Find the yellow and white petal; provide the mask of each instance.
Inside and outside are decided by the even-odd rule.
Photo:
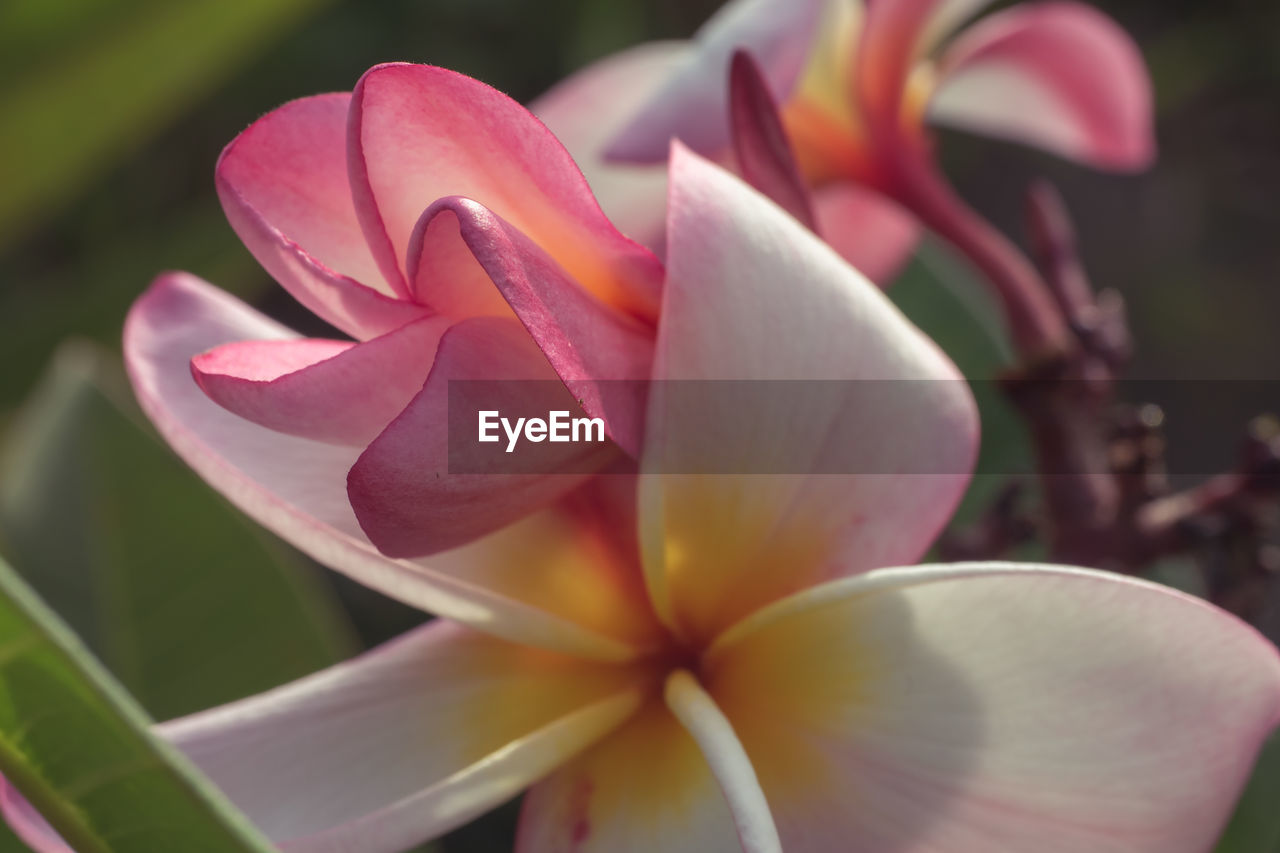
[[[920,557],[953,510],[972,469],[978,426],[972,396],[952,363],[870,283],[809,231],[738,179],[677,145],[672,158],[668,269],[642,469],[641,534],[647,574],[657,610],[686,640],[700,642],[760,606],[817,582],[882,566],[909,563]]]
[[[543,612],[552,613],[616,647],[619,658],[659,646],[666,637],[648,602],[634,538],[634,507],[635,477],[615,469],[592,479],[556,505],[465,546],[424,559],[436,572],[463,578],[485,589],[496,589]]]
[[[161,725],[157,732],[181,748],[267,835],[288,851],[358,850],[362,853],[395,853],[440,834],[505,801],[622,723],[642,702],[639,677],[633,669],[584,661],[508,643],[450,623],[434,622],[354,660],[261,695]]]
[[[735,729],[761,781],[787,853],[822,853],[834,849],[964,853],[1034,850],[1055,853],[1203,853],[1218,835],[1249,773],[1260,743],[1280,718],[1280,660],[1274,647],[1248,626],[1207,604],[1161,587],[1098,572],[1060,567],[984,564],[879,571],[807,591],[756,613],[718,639],[705,661],[704,681]]]

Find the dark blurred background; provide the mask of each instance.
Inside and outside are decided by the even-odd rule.
[[[719,5],[711,0],[344,0],[5,0],[0,9],[0,436],[8,462],[0,471],[0,546],[156,716],[167,716],[235,697],[301,674],[402,630],[421,617],[303,563],[236,517],[147,438],[118,373],[119,333],[126,309],[159,270],[189,269],[303,330],[317,329],[257,265],[226,224],[214,192],[212,170],[221,147],[259,115],[296,96],[350,88],[367,67],[387,59],[427,62],[461,70],[526,102],[590,60],[644,40],[687,37]],[[1097,3],[1139,41],[1156,82],[1160,160],[1141,176],[1101,175],[1022,148],[946,133],[941,144],[945,166],[971,202],[1021,241],[1022,192],[1032,178],[1046,175],[1061,187],[1078,221],[1084,257],[1096,285],[1120,289],[1128,301],[1138,349],[1133,376],[1167,378],[1280,380],[1280,3],[1251,1],[1113,0]],[[1172,458],[1191,471],[1229,463],[1244,418],[1280,406],[1280,394],[1263,381],[1249,383],[1222,405],[1205,406],[1198,385],[1170,386]],[[145,660],[121,651],[120,630],[147,648],[175,626],[149,618],[151,613],[201,599],[222,602],[207,614],[211,642],[229,619],[242,645],[217,642],[198,685],[172,683],[183,662]],[[259,601],[307,600],[290,646],[274,657],[262,651],[282,643],[276,609],[245,616],[232,589],[191,591],[197,565],[243,564],[245,584],[263,583],[255,559],[279,568]],[[444,840],[439,850],[488,850],[510,829],[512,810]],[[113,586],[129,607],[102,608],[104,583]],[[183,490],[191,496],[147,503],[147,496]],[[138,593],[164,575],[169,593]],[[168,578],[179,554],[188,571]]]

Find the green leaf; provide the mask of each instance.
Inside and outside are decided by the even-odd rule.
[[[0,561],[0,770],[78,853],[210,853],[272,850],[270,844],[171,747],[149,734],[150,719],[4,561]]]
[[[6,169],[4,194],[0,196],[0,244],[15,240],[42,215],[49,213],[102,167],[149,137],[312,9],[325,0],[114,0],[92,3],[82,0],[10,0],[0,7],[0,60],[6,84],[0,90],[0,112],[11,131],[0,136],[0,161],[15,167]]]
[[[165,719],[259,692],[347,658],[354,649],[351,631],[322,575],[219,498],[142,426],[116,361],[86,343],[63,347],[40,389],[14,425],[0,468],[0,536],[32,585],[67,619],[106,665],[155,717]]]
[[[1275,733],[1265,744],[1257,761],[1254,772],[1214,853],[1277,853],[1280,849],[1280,733]]]
[[[1032,449],[1023,422],[993,380],[1013,364],[1013,355],[999,307],[986,288],[959,259],[934,242],[925,241],[904,273],[887,292],[896,305],[943,349],[970,382],[980,411],[982,433],[980,453],[974,480],[952,522],[961,525],[972,523],[988,506],[998,490],[1013,474],[1034,472]]]

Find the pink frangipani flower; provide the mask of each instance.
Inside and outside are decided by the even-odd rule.
[[[1252,628],[1203,602],[1145,582],[1082,569],[995,563],[889,568],[917,561],[954,508],[973,464],[977,432],[974,404],[953,365],[870,284],[799,223],[726,171],[678,147],[672,158],[668,264],[640,475],[593,478],[550,524],[512,529],[473,566],[467,582],[491,596],[342,665],[253,698],[162,725],[158,731],[182,748],[283,850],[395,853],[467,821],[531,785],[519,823],[518,851],[747,853],[865,851],[1203,853],[1221,830],[1265,736],[1280,718],[1280,655]],[[186,312],[201,305],[198,287],[181,281],[164,294],[171,324],[135,328],[133,361],[161,429],[185,453],[240,423],[198,394],[177,390],[189,332],[243,319],[245,310],[224,300],[217,320]],[[716,395],[679,394],[683,380],[906,380],[916,391],[885,407],[868,403],[869,382],[845,381],[846,394],[806,414],[765,406],[748,421]],[[682,474],[669,463],[710,443],[750,459],[789,453],[796,475]],[[240,474],[241,503],[279,528],[303,524],[291,457],[255,475],[292,491],[281,501]],[[534,586],[549,577],[559,582],[559,595],[522,603],[518,619],[492,609],[518,579]],[[422,604],[441,598],[439,584],[404,564],[384,565],[404,585],[431,587]],[[354,547],[314,519],[310,533],[336,559]],[[879,474],[828,474],[869,459]],[[46,832],[41,853],[60,849]]]
[[[744,50],[758,64],[811,197],[816,232],[874,280],[885,284],[915,243],[911,220],[891,199],[935,227],[903,172],[902,160],[931,160],[932,141],[926,123],[943,124],[1031,144],[1098,168],[1120,170],[1144,169],[1154,157],[1151,85],[1137,47],[1111,20],[1087,5],[1057,0],[1019,5],[990,15],[957,34],[990,0],[732,0],[688,42],[642,46],[588,67],[533,106],[586,168],[607,210],[622,209],[637,233],[644,233],[643,211],[635,201],[619,197],[646,171],[640,164],[664,161],[669,139],[678,138],[705,155],[732,161],[729,72],[732,54]],[[585,131],[585,117],[596,109],[607,86],[613,100],[601,130]],[[648,206],[649,222],[660,221],[660,208]],[[650,181],[661,181],[661,169],[650,169]]]
[[[192,317],[204,349],[192,349],[191,371],[204,393],[226,410],[267,430],[300,438],[318,454],[314,477],[331,476],[345,484],[362,530],[387,555],[409,557],[448,549],[490,532],[561,496],[584,479],[579,476],[448,476],[443,436],[447,384],[454,379],[562,379],[567,390],[548,392],[547,409],[581,405],[605,421],[609,434],[624,453],[638,453],[643,403],[639,395],[600,398],[594,379],[648,379],[664,268],[651,252],[621,235],[602,214],[575,163],[545,127],[511,99],[474,80],[434,67],[390,63],[368,71],[351,94],[322,95],[291,102],[254,123],[226,148],[217,166],[217,188],[232,226],[263,265],[298,301],[354,340],[304,339],[184,275],[162,276],[129,318],[127,350],[137,356],[141,331]],[[131,357],[143,402],[160,391]],[[577,448],[567,455],[593,454],[602,467],[619,454]],[[201,447],[196,467],[206,473],[218,450]],[[325,457],[343,458],[340,470],[323,465]]]

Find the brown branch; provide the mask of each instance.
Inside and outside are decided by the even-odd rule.
[[[1274,418],[1258,418],[1251,426],[1236,468],[1183,492],[1172,493],[1166,474],[1163,416],[1158,407],[1122,405],[1117,399],[1117,378],[1129,360],[1132,346],[1123,300],[1112,290],[1096,295],[1079,260],[1074,229],[1061,198],[1053,186],[1042,182],[1030,190],[1028,210],[1033,252],[1046,289],[1071,332],[1070,344],[1001,378],[1003,387],[1026,421],[1033,444],[1044,503],[1038,525],[1045,531],[1052,560],[1131,573],[1140,572],[1161,558],[1237,543],[1253,556],[1242,569],[1206,574],[1206,585],[1213,600],[1244,615],[1261,599],[1261,585],[1273,582],[1274,547],[1266,541],[1280,523],[1280,428]],[[947,537],[941,548],[947,557],[973,559],[1003,555],[1025,538],[1030,520],[1014,507],[1017,493],[1005,490],[977,526]]]

